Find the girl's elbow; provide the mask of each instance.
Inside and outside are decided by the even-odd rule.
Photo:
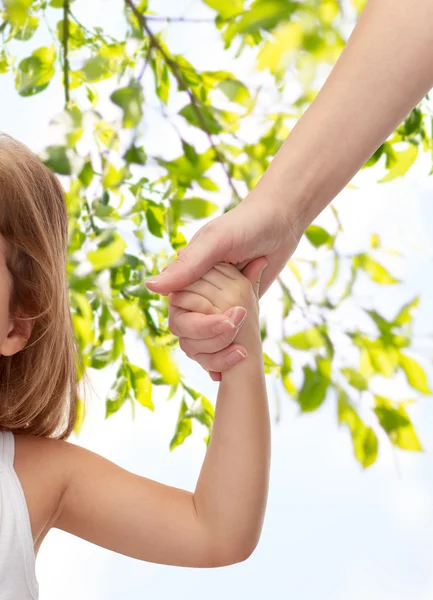
[[[254,552],[258,544],[259,539],[258,536],[255,540],[250,540],[235,544],[229,543],[224,544],[220,551],[212,556],[211,561],[212,562],[211,567],[221,567],[228,566],[246,561]]]

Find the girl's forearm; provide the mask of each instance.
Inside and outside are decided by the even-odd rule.
[[[381,144],[428,92],[433,85],[433,0],[369,0],[344,50],[320,92],[294,128],[259,183],[250,195],[287,203],[288,217],[295,236],[299,239],[305,229],[352,178]]]
[[[270,461],[270,422],[263,368],[263,357],[258,327],[247,331],[248,339],[239,340],[248,350],[248,357],[222,376],[216,406],[215,417],[211,439],[194,495],[194,500],[198,516],[207,527],[216,549],[220,549],[223,560],[229,563],[246,559],[254,549],[261,533],[267,498]]]

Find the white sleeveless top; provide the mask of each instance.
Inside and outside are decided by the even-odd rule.
[[[35,556],[28,508],[22,486],[14,468],[15,438],[11,432],[0,431],[0,600],[37,600],[39,596],[39,588],[35,571]]]

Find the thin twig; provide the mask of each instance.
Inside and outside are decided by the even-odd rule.
[[[69,88],[69,59],[68,55],[69,33],[69,8],[70,0],[64,0],[63,11],[63,64],[64,78],[65,100],[65,106],[68,107],[70,99]]]
[[[229,185],[237,199],[241,202],[241,198],[231,178],[223,157],[217,148],[211,134],[207,128],[205,121],[199,106],[199,101],[183,77],[176,62],[169,57],[157,38],[148,26],[147,19],[143,14],[138,11],[132,0],[125,0],[126,5],[128,5],[149,37],[153,45],[161,54],[180,87],[185,90],[190,100],[192,108],[197,118],[201,128],[206,134],[210,144],[214,151],[217,162],[220,163],[224,171]]]
[[[215,19],[211,18],[191,18],[185,17],[155,16],[147,15],[146,18],[149,21],[161,22],[178,23],[215,23]]]

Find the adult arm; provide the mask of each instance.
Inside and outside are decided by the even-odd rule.
[[[240,205],[206,225],[194,237],[191,243],[165,272],[146,285],[154,291],[165,295],[194,281],[218,261],[228,261],[243,265],[257,256],[267,255],[268,266],[263,275],[260,291],[261,296],[285,265],[305,229],[352,178],[368,159],[433,86],[433,0],[369,0],[333,70],[317,96],[293,129],[258,184]],[[173,332],[181,338],[191,340],[189,356],[200,355],[200,364],[209,370],[222,371],[232,367],[226,361],[237,329],[217,337],[209,318],[209,328],[202,319],[199,337],[193,335],[197,314],[186,315],[170,305],[170,319]],[[215,349],[204,358],[202,347],[208,343],[209,338],[213,338]]]

